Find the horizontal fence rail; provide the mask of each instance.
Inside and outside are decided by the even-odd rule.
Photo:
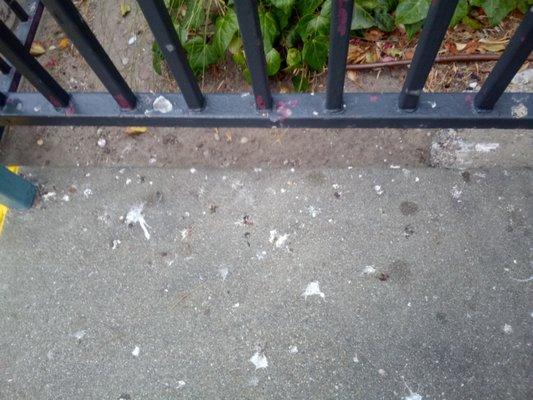
[[[0,21],[0,71],[5,75],[21,73],[40,93],[16,93],[16,86],[0,86],[0,125],[70,125],[231,127],[364,127],[368,128],[385,127],[410,128],[434,127],[533,128],[533,96],[528,93],[503,93],[533,49],[533,7],[528,10],[503,55],[478,93],[423,93],[424,87],[459,0],[433,0],[402,90],[398,93],[344,93],[346,63],[350,36],[354,0],[332,0],[329,58],[325,93],[293,94],[272,94],[267,74],[265,50],[259,19],[257,0],[235,0],[235,8],[252,84],[252,93],[234,94],[203,94],[188,63],[185,51],[176,33],[163,0],[137,0],[181,93],[133,93],[71,0],[41,0],[107,89],[108,93],[68,93],[29,53],[27,40],[13,33]],[[36,18],[15,0],[5,0],[23,25]],[[41,2],[32,1],[34,5],[42,8]]]

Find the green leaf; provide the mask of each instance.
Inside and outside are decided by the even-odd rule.
[[[402,0],[399,4],[396,10],[396,23],[406,25],[410,24],[414,24],[423,20],[426,18],[429,8],[430,4],[430,0]]]
[[[296,4],[297,10],[299,14],[300,18],[310,14],[314,13],[323,1],[324,0],[299,0]]]
[[[375,23],[377,27],[381,30],[385,32],[392,32],[395,28],[395,22],[393,16],[387,12],[385,8],[379,8],[375,10],[374,17]]]
[[[420,31],[423,26],[423,21],[419,21],[419,22],[412,24],[407,24],[405,25],[405,29],[409,39],[411,39]]]
[[[189,30],[193,29],[198,29],[206,23],[206,16],[205,11],[203,7],[204,1],[187,0],[186,9],[187,10],[184,19],[183,25]]]
[[[353,18],[352,17],[351,29],[353,30],[366,29],[371,27],[375,25],[374,19],[370,13],[357,3],[354,3]]]
[[[242,38],[238,36],[235,36],[228,46],[228,49],[231,54],[235,54],[241,51],[243,46]]]
[[[272,4],[274,7],[284,9],[288,9],[293,7],[295,2],[295,0],[268,0],[268,2]]]
[[[479,30],[483,28],[483,25],[478,21],[468,16],[465,16],[462,20],[461,22],[466,25],[475,30]]]
[[[300,35],[304,41],[305,41],[312,37],[319,35],[325,35],[329,34],[330,23],[330,19],[321,15],[316,15],[307,20],[305,24],[300,31]]]
[[[457,7],[453,15],[450,23],[450,27],[453,27],[460,23],[469,13],[470,9],[470,7],[467,0],[459,0]]]
[[[281,65],[281,57],[278,51],[274,48],[272,48],[266,53],[267,73],[268,76],[272,76],[278,73],[280,69]]]
[[[276,40],[280,33],[278,27],[277,23],[271,12],[260,11],[259,16],[260,24],[263,37],[264,47],[267,53],[273,46]]]
[[[164,56],[160,48],[156,42],[154,41],[152,45],[152,62],[154,70],[158,75],[162,75],[162,65],[164,58]]]
[[[517,0],[471,0],[470,3],[474,6],[480,7],[484,10],[488,17],[490,23],[494,26],[498,24],[512,11],[518,6]]]
[[[247,65],[245,56],[243,51],[242,50],[238,52],[233,54],[232,58],[235,63],[236,64],[244,68],[246,68]]]
[[[294,87],[296,91],[300,92],[304,92],[309,90],[310,84],[308,80],[305,76],[300,75],[296,75],[298,76],[295,76],[291,79]]]
[[[309,66],[313,70],[317,71],[321,71],[324,67],[326,63],[328,55],[328,40],[327,36],[318,36],[304,43],[302,52],[302,56],[304,60]]]
[[[323,17],[331,17],[332,4],[332,0],[325,0],[324,4],[322,6],[320,13]]]
[[[298,35],[297,26],[295,26],[287,32],[286,33],[282,41],[283,46],[287,48],[292,48],[292,47],[296,46],[296,44],[298,39]]]
[[[218,62],[220,58],[220,56],[216,49],[211,45],[205,43],[204,39],[200,36],[196,36],[184,44],[184,47],[188,54],[189,63],[194,72],[199,73],[204,71],[206,67],[207,67]]]
[[[302,55],[300,51],[296,48],[290,48],[287,53],[286,61],[287,65],[290,69],[294,69],[300,67],[302,63]]]
[[[239,29],[237,18],[235,12],[231,9],[229,9],[226,14],[217,18],[215,24],[215,32],[212,43],[215,49],[221,57],[225,53],[234,37]]]

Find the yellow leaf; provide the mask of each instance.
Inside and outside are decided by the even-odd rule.
[[[479,41],[479,47],[484,50],[490,52],[499,52],[504,51],[509,41],[508,39],[501,40],[481,39]]]
[[[122,17],[123,17],[127,16],[131,11],[131,6],[127,4],[123,3],[122,2],[120,6],[120,10]]]
[[[68,38],[63,38],[59,41],[58,46],[63,50],[69,47],[70,46],[70,42]]]
[[[30,54],[36,57],[43,55],[46,51],[42,44],[41,44],[38,42],[33,42],[30,49]]]
[[[129,127],[127,128],[126,129],[126,133],[129,135],[134,136],[143,134],[147,132],[149,130],[145,127]]]
[[[467,47],[467,43],[455,43],[455,45],[458,51],[462,51]]]

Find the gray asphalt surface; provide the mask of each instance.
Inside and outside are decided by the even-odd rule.
[[[30,178],[44,184],[45,198],[29,213],[10,212],[0,242],[0,399],[527,399],[531,384],[531,323],[533,319],[531,296],[531,173],[529,169],[455,171],[439,169],[226,170],[142,169],[25,169]]]

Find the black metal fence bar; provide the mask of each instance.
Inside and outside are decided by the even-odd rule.
[[[11,70],[11,66],[1,57],[0,58],[0,72],[3,74],[8,74]]]
[[[120,106],[125,109],[131,109],[135,108],[137,101],[134,94],[120,74],[105,51],[102,47],[89,27],[80,14],[71,0],[42,0],[46,8],[53,16],[59,24],[98,77]]]
[[[138,0],[139,7],[140,6],[166,60],[170,70],[178,84],[189,107],[194,110],[200,110],[204,107],[205,101],[197,82],[188,62],[186,54],[178,38],[170,16],[163,0]]]
[[[29,16],[24,9],[17,0],[4,0],[10,8],[20,21],[26,22],[29,18]]]
[[[331,28],[330,33],[330,45],[328,66],[327,87],[326,110],[342,110],[343,106],[343,98],[347,58],[353,9],[354,0],[332,0]]]
[[[147,93],[138,93],[139,103],[137,109],[130,111],[123,111],[108,93],[72,93],[73,109],[66,112],[43,102],[42,97],[35,93],[10,93],[6,105],[0,112],[0,124],[17,125],[118,126],[219,127],[254,127],[269,128],[273,126],[285,128],[303,127],[308,128],[472,128],[533,128],[533,112],[518,118],[513,112],[518,98],[527,109],[533,109],[533,97],[518,93],[504,93],[492,112],[478,112],[473,106],[474,95],[470,93],[426,93],[416,112],[404,112],[397,107],[398,93],[381,94],[371,93],[344,93],[344,100],[347,106],[341,114],[324,111],[325,94],[284,94],[275,96],[275,102],[286,106],[259,113],[251,96],[244,97],[240,94],[206,94],[206,105],[202,112],[190,112],[181,94],[164,94],[175,107],[168,113],[154,113],[152,103],[161,94]]]
[[[533,6],[527,12],[523,20],[509,43],[507,48],[487,79],[479,92],[475,98],[475,106],[481,110],[489,110],[493,109],[496,103],[522,65],[533,50]]]
[[[399,98],[399,108],[405,110],[414,110],[418,107],[419,99],[447,30],[452,17],[459,0],[433,0],[427,17],[407,76]]]
[[[0,51],[15,68],[55,107],[66,107],[69,103],[70,96],[30,54],[28,50],[22,45],[18,39],[3,22],[0,21]]]
[[[250,71],[254,95],[257,108],[261,110],[271,109],[273,105],[272,97],[267,76],[266,59],[258,13],[258,9],[257,0],[235,0],[235,8],[245,52],[248,67]]]

